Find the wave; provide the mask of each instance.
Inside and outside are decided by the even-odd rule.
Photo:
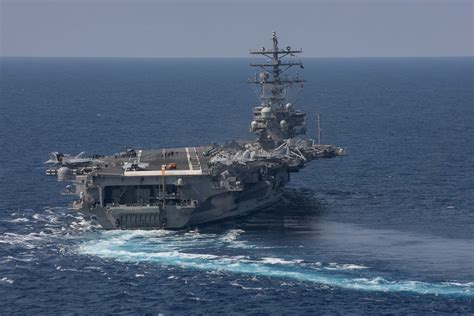
[[[329,265],[324,269],[331,270],[339,270],[346,271],[357,270],[368,269],[369,267],[363,265],[353,264],[343,264],[333,263],[329,263]]]
[[[396,292],[409,292],[421,294],[474,296],[474,282],[460,282],[454,281],[433,283],[413,280],[390,280],[379,275],[369,267],[356,263],[341,263],[333,262],[327,263],[308,261],[298,258],[275,255],[275,251],[265,251],[277,247],[253,242],[240,237],[246,233],[241,229],[232,229],[219,234],[202,233],[198,230],[182,232],[158,230],[150,231],[96,231],[97,226],[77,213],[72,214],[62,209],[47,209],[40,214],[33,211],[10,214],[16,223],[27,222],[37,224],[42,230],[38,232],[19,231],[15,233],[7,232],[0,234],[0,244],[24,248],[27,252],[3,258],[5,262],[18,261],[33,261],[37,259],[28,252],[43,243],[57,244],[59,240],[64,238],[71,239],[76,244],[74,251],[82,255],[91,255],[123,262],[144,262],[168,266],[177,266],[182,268],[202,270],[212,274],[232,273],[271,277],[304,282],[312,282],[325,285],[357,290]],[[357,274],[360,271],[370,271],[370,276]],[[13,280],[3,277],[2,282],[11,284]],[[245,254],[237,253],[240,249],[246,249]],[[65,269],[58,265],[57,270]]]
[[[303,260],[301,259],[287,260],[280,258],[268,257],[264,257],[263,259],[262,257],[261,263],[265,264],[278,265],[293,265],[298,264],[303,262]]]
[[[23,217],[17,217],[19,218],[14,218],[16,219],[6,221],[6,222],[15,223],[23,224],[28,222],[31,221],[27,218]]]
[[[244,231],[229,231],[220,236],[213,234],[202,234],[197,231],[181,234],[165,231],[136,231],[126,232],[122,231],[104,232],[94,236],[89,240],[83,241],[76,247],[76,252],[83,255],[91,255],[122,262],[142,262],[168,266],[176,266],[187,269],[195,269],[210,272],[244,274],[277,278],[304,282],[308,282],[354,290],[393,292],[408,292],[420,294],[465,296],[474,297],[474,282],[467,283],[453,282],[427,282],[412,280],[390,280],[377,275],[362,277],[353,273],[371,268],[360,264],[350,263],[334,263],[309,262],[302,259],[249,255],[248,256],[225,254],[225,250],[232,249],[232,245]],[[372,275],[377,273],[371,270]],[[214,253],[208,253],[218,249]]]
[[[31,249],[35,248],[35,243],[36,243],[44,239],[45,235],[44,233],[39,233],[19,234],[6,232],[0,235],[0,244],[4,244],[14,246],[18,246],[26,248]]]
[[[261,291],[265,289],[261,287],[247,287],[236,282],[232,282],[231,284],[230,282],[230,285],[240,288],[244,290],[246,290]]]
[[[235,242],[235,241],[241,234],[245,232],[244,230],[238,229],[232,229],[230,230],[220,238],[221,241],[226,242]]]
[[[14,282],[14,280],[6,277],[4,277],[0,279],[0,282],[9,284],[13,284]]]

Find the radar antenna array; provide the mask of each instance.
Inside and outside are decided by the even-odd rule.
[[[287,75],[283,76],[291,67],[298,66],[304,68],[301,60],[294,60],[286,57],[293,57],[297,54],[302,53],[302,49],[296,50],[288,46],[284,49],[279,48],[278,43],[278,38],[275,31],[272,34],[272,41],[273,45],[272,49],[268,50],[263,47],[258,51],[251,50],[250,55],[261,55],[267,57],[268,61],[261,63],[251,63],[250,66],[254,67],[258,67],[263,70],[258,76],[256,73],[255,78],[248,79],[248,82],[256,85],[259,92],[261,101],[263,106],[283,106],[288,93],[294,86],[294,84],[299,84],[301,88],[305,80],[301,79],[297,73],[293,78]]]

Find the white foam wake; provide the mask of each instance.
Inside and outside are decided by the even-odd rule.
[[[411,280],[390,280],[380,277],[362,277],[350,274],[354,271],[370,268],[359,264],[337,263],[323,264],[319,262],[307,262],[303,260],[274,257],[232,255],[222,254],[228,243],[232,244],[243,231],[226,233],[223,237],[210,234],[201,234],[197,231],[181,234],[165,231],[114,231],[100,233],[90,240],[81,242],[77,249],[78,254],[91,255],[122,262],[144,262],[168,266],[176,266],[213,272],[223,272],[271,277],[307,282],[312,282],[325,285],[357,290],[392,292],[411,292],[421,294],[444,295],[454,295],[474,297],[474,282],[467,283],[446,282],[434,283]],[[217,254],[209,252],[217,248],[219,250]]]
[[[334,270],[345,271],[358,270],[367,269],[369,268],[363,265],[351,264],[342,264],[334,263],[330,262],[328,266],[325,267],[326,270]]]

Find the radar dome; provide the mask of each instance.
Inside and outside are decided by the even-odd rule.
[[[283,130],[287,130],[288,128],[288,124],[285,120],[281,120],[283,121],[280,121],[280,128]]]
[[[265,107],[261,110],[261,114],[263,118],[270,118],[271,116],[271,108],[269,107]]]
[[[289,111],[293,109],[293,107],[292,103],[287,103],[286,105],[286,109]]]
[[[257,123],[255,120],[251,122],[251,130],[254,131],[255,131],[257,127]]]
[[[62,167],[60,168],[59,168],[57,173],[58,181],[62,181],[69,180],[71,179],[71,175],[72,175],[69,168],[67,167]]]

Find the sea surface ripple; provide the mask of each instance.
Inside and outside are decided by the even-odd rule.
[[[197,145],[251,137],[247,132],[255,97],[244,83],[249,74],[246,59],[197,60],[193,59],[119,59],[1,58],[1,114],[0,131],[3,153],[0,157],[0,314],[84,314],[89,313],[152,314],[399,314],[474,313],[474,125],[473,58],[383,59],[308,59],[305,65],[306,88],[295,103],[310,114],[309,131],[315,130],[314,112],[322,112],[323,141],[349,148],[349,156],[316,162],[293,176],[291,184],[284,192],[284,199],[279,205],[247,217],[181,231],[105,231],[88,217],[69,208],[70,198],[59,194],[63,184],[43,175],[48,151],[112,154],[130,143],[140,148]]]

